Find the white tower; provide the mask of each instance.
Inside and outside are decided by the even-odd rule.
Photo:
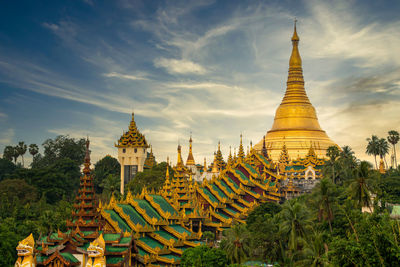
[[[118,159],[120,163],[121,167],[121,184],[120,188],[121,194],[124,194],[125,185],[130,182],[137,173],[143,171],[143,167],[147,156],[147,148],[149,147],[147,143],[144,135],[140,133],[136,126],[134,119],[134,113],[132,113],[132,119],[129,126],[129,130],[123,134],[116,145],[114,146],[118,148]]]

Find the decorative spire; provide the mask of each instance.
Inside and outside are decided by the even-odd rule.
[[[117,147],[142,147],[147,148],[148,146],[144,135],[140,133],[138,129],[137,128],[134,118],[134,113],[132,113],[132,118],[129,126],[129,130],[127,132],[123,133],[119,140],[117,144],[114,145]]]
[[[169,181],[169,157],[167,157],[167,161],[166,172],[166,180]]]
[[[218,149],[216,154],[217,166],[218,164],[218,169],[224,169],[226,165],[226,164],[223,158],[220,146],[220,140],[218,143]]]
[[[264,134],[263,140],[263,144],[262,148],[261,153],[264,157],[268,158],[268,152],[266,146],[265,140],[265,136]]]
[[[86,175],[90,174],[91,171],[90,166],[91,165],[90,160],[90,155],[89,146],[90,142],[88,137],[87,136],[86,145],[86,149],[85,153],[84,166],[83,173]]]
[[[282,101],[282,104],[291,103],[298,103],[296,102],[305,103],[311,105],[306,93],[304,86],[304,81],[302,67],[302,62],[299,51],[298,46],[300,40],[297,34],[296,25],[296,19],[295,21],[294,28],[294,32],[292,38],[292,51],[289,62],[289,71],[287,83],[287,87],[285,95]]]
[[[177,163],[176,167],[183,167],[183,162],[181,154],[181,147],[182,146],[178,145],[177,152],[178,152]]]
[[[238,153],[238,157],[239,159],[243,159],[245,156],[245,154],[242,142],[242,133],[240,136],[240,144]]]
[[[206,173],[207,172],[207,168],[206,157],[204,157],[204,166],[203,173]]]
[[[227,162],[229,166],[231,166],[233,162],[233,159],[231,151],[231,147],[230,145],[230,150],[228,160],[228,162]]]
[[[190,135],[189,144],[189,152],[188,157],[186,162],[186,166],[193,165],[195,165],[194,156],[193,158],[192,149],[192,135]]]

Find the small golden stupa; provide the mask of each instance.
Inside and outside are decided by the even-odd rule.
[[[283,146],[285,145],[292,160],[306,156],[311,146],[313,147],[318,157],[326,157],[326,149],[330,146],[337,146],[327,135],[321,128],[319,124],[315,109],[308,98],[304,86],[304,81],[302,67],[302,61],[298,50],[299,38],[297,34],[295,21],[293,37],[291,38],[293,47],[289,63],[289,68],[286,92],[282,101],[276,112],[272,129],[268,131],[265,137],[265,141],[266,147],[270,156],[273,160],[278,160]],[[263,144],[263,139],[255,147],[256,151],[261,151]]]

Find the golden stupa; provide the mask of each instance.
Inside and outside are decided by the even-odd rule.
[[[337,146],[327,135],[321,128],[319,124],[315,109],[309,100],[304,87],[304,80],[302,70],[302,61],[298,50],[299,38],[296,31],[296,23],[295,23],[293,36],[291,40],[293,46],[291,56],[289,62],[289,68],[286,92],[282,101],[276,112],[272,129],[268,131],[265,137],[265,144],[269,154],[273,160],[278,160],[283,146],[285,144],[291,159],[295,159],[306,156],[311,146],[313,147],[316,154],[320,157],[326,157],[326,149],[330,146]],[[261,151],[263,144],[263,139],[255,147],[256,151]]]

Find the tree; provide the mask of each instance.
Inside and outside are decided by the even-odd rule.
[[[142,189],[145,187],[149,189],[153,189],[157,190],[161,188],[165,181],[165,176],[166,172],[167,164],[166,162],[161,162],[155,166],[150,169],[145,170],[136,174],[134,178],[127,184],[127,190],[131,191],[131,193],[136,194],[141,193]],[[172,173],[169,174],[172,176]]]
[[[363,207],[367,207],[371,209],[371,197],[370,193],[372,188],[370,176],[371,174],[371,164],[363,160],[358,167],[355,172],[354,179],[349,185],[350,195],[351,198],[356,201],[357,206],[360,210]]]
[[[181,267],[204,267],[208,266],[219,267],[223,267],[228,266],[229,262],[227,258],[226,254],[223,250],[215,248],[211,248],[204,245],[197,247],[186,249],[182,255],[181,260]]]
[[[333,221],[334,217],[333,209],[333,205],[335,201],[335,197],[333,194],[333,186],[329,180],[325,178],[321,180],[319,184],[318,183],[313,191],[314,198],[313,196],[313,198],[317,206],[318,212],[318,220],[319,222],[324,221],[328,221],[329,225],[330,232],[332,232],[332,227],[331,222]]]
[[[11,161],[13,160],[14,156],[14,147],[12,146],[6,146],[4,149],[3,154],[3,158],[8,160]]]
[[[388,132],[388,136],[387,139],[390,144],[392,144],[393,148],[393,153],[394,157],[395,167],[397,168],[398,165],[397,164],[396,147],[395,147],[398,142],[399,142],[400,138],[400,136],[398,132],[394,130],[392,130]]]
[[[232,263],[243,263],[247,258],[250,254],[250,237],[249,232],[246,227],[246,226],[242,224],[238,224],[223,232],[223,236],[224,234],[223,240],[221,243],[221,248],[226,252],[228,257]]]
[[[311,228],[311,220],[309,212],[307,208],[300,202],[297,199],[286,201],[283,205],[282,211],[279,214],[281,223],[279,231],[283,236],[287,237],[288,241],[288,248],[294,253],[301,249],[303,242]]]
[[[67,134],[66,136],[60,135],[54,139],[48,139],[43,143],[44,151],[43,156],[39,156],[39,153],[34,159],[32,166],[33,168],[37,168],[49,166],[53,164],[56,160],[68,158],[73,161],[79,166],[82,164],[85,156],[86,147],[85,145],[86,141],[84,138],[78,139],[70,138]]]
[[[271,217],[280,212],[282,209],[280,205],[274,202],[266,202],[261,204],[255,208],[253,210],[248,216],[246,220],[246,225],[247,223],[249,230],[252,226],[252,225],[256,223],[258,219],[264,220],[266,215],[268,215]]]
[[[97,193],[101,193],[101,188],[100,184],[102,184],[103,180],[111,174],[119,177],[120,175],[120,165],[117,159],[114,158],[109,155],[108,155],[101,159],[95,164],[93,174],[94,172],[94,180],[95,188]]]
[[[108,200],[115,194],[119,195],[120,183],[120,177],[116,175],[110,174],[101,182],[100,186],[103,190],[103,195],[106,200]]]
[[[205,231],[202,236],[202,239],[204,239],[206,243],[207,244],[211,246],[212,246],[212,243],[215,239],[215,234],[213,232],[209,231]]]
[[[314,232],[310,239],[310,242],[305,243],[305,246],[301,252],[302,259],[296,262],[295,266],[313,267],[322,266],[330,266],[328,256],[328,246],[326,242],[325,243],[326,238],[322,232]]]
[[[30,144],[29,147],[29,152],[32,156],[32,160],[35,156],[35,155],[39,153],[39,147],[35,144]]]
[[[36,201],[37,195],[37,191],[35,187],[26,183],[26,181],[21,179],[5,179],[0,182],[0,195],[5,195],[8,200],[10,203],[16,200],[20,203],[23,204],[34,202]]]
[[[337,146],[331,146],[327,148],[326,154],[329,159],[329,165],[331,166],[332,172],[332,180],[334,184],[336,180],[335,171],[335,163],[337,159],[339,156],[340,152]]]
[[[0,181],[1,181],[7,176],[11,174],[15,171],[16,167],[14,163],[13,165],[13,162],[9,160],[4,158],[0,158]]]
[[[379,153],[378,147],[379,139],[376,135],[372,135],[372,137],[366,139],[368,143],[366,149],[366,153],[369,155],[373,155],[375,160],[375,165],[376,169],[378,169],[376,157]]]
[[[15,148],[19,155],[20,156],[22,157],[22,166],[24,166],[24,157],[23,157],[27,150],[27,145],[22,141],[21,140]]]
[[[385,138],[380,138],[378,141],[378,146],[377,150],[378,154],[379,155],[381,160],[384,159],[386,167],[387,168],[388,166],[386,160],[386,154],[390,153],[389,152],[389,147],[388,143]]]

